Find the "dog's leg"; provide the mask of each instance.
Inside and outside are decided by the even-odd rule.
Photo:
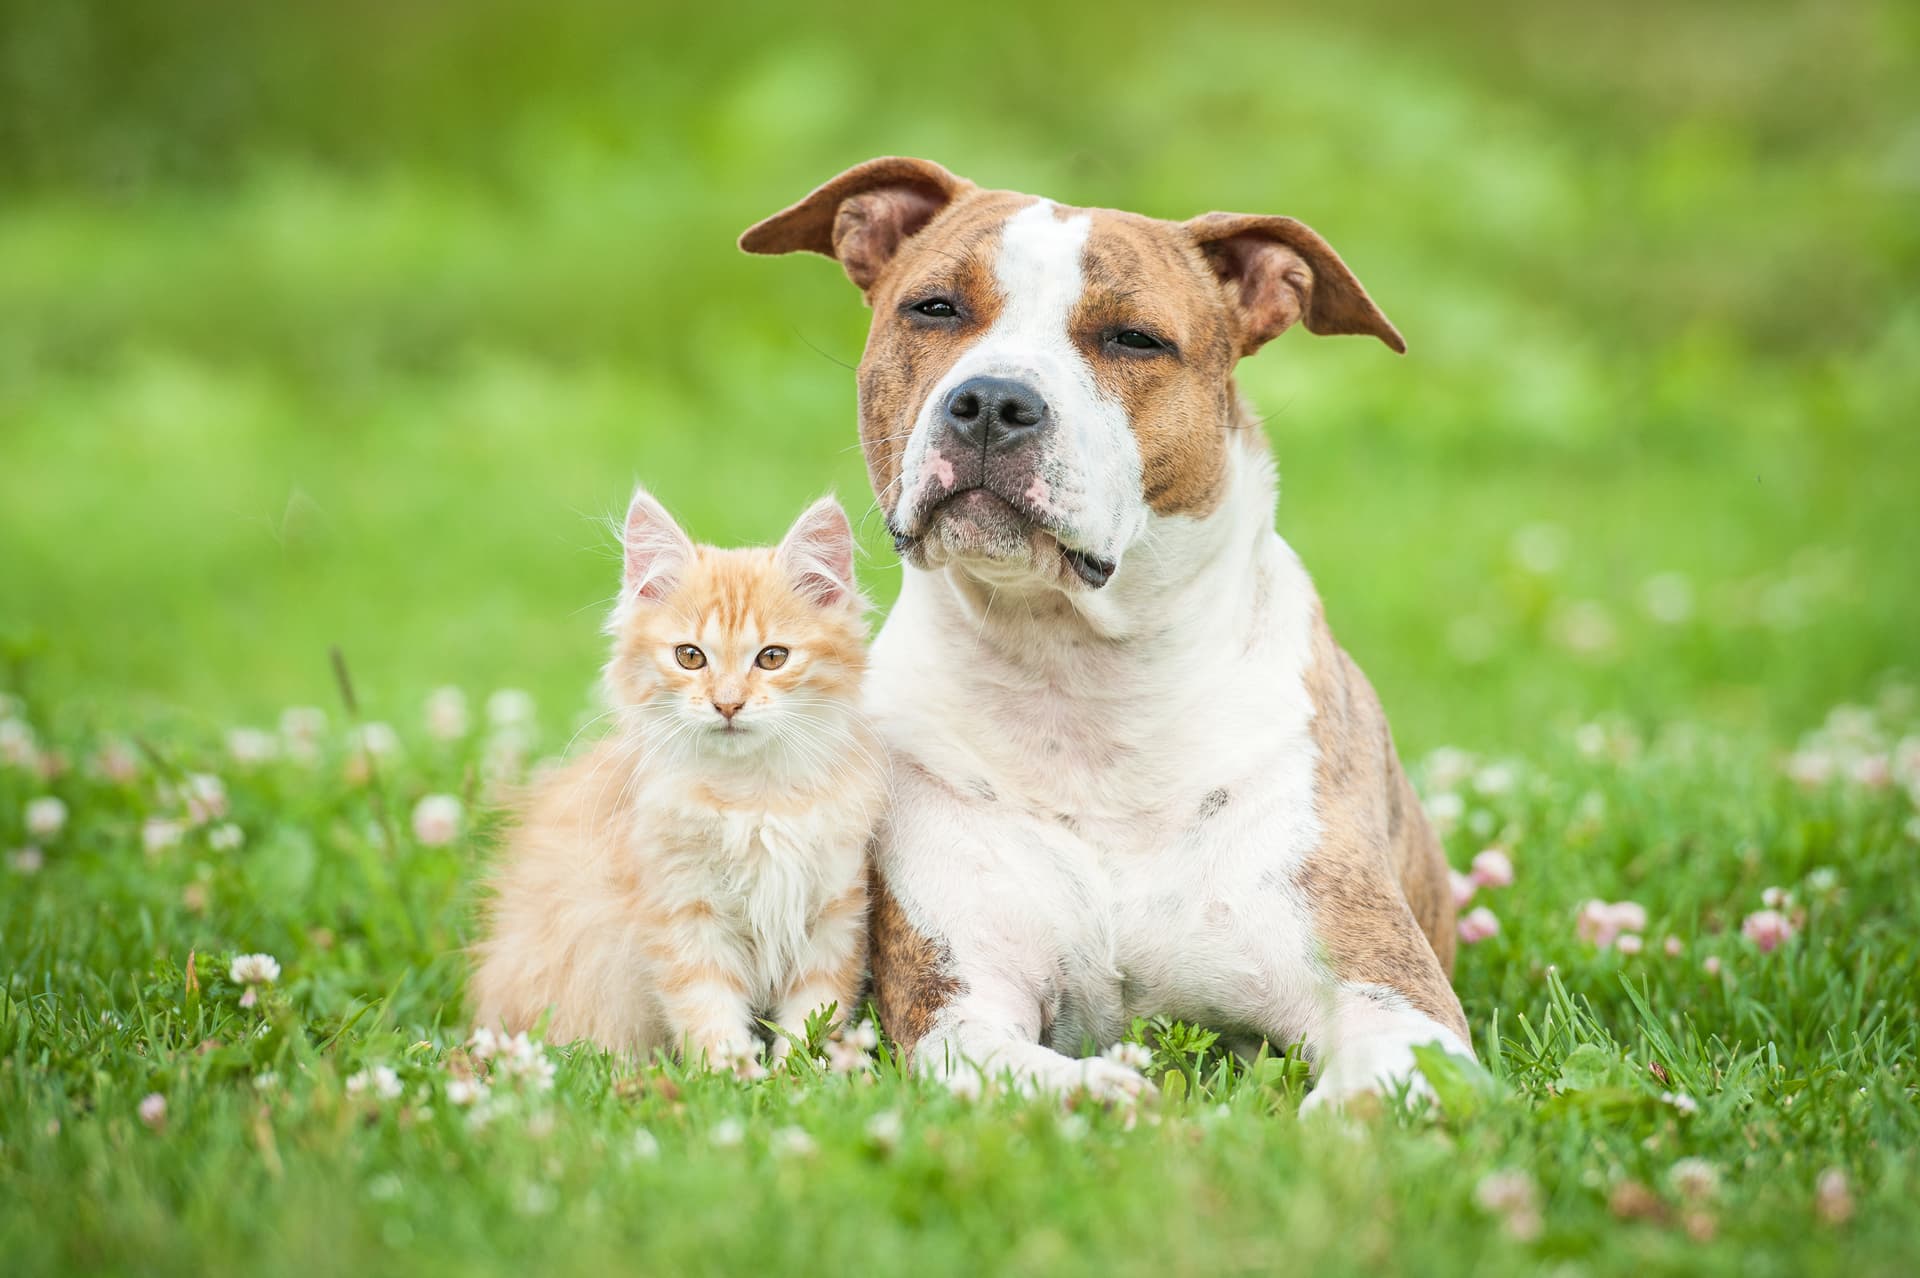
[[[1390,876],[1348,872],[1338,884],[1322,877],[1308,894],[1322,977],[1319,1011],[1308,1028],[1307,1048],[1316,1065],[1316,1085],[1301,1112],[1340,1105],[1357,1095],[1410,1089],[1414,1095],[1433,1095],[1417,1069],[1413,1049],[1433,1044],[1452,1054],[1472,1057],[1464,1013],[1436,954]]]
[[[916,1067],[948,1082],[981,1078],[989,1082],[1003,1079],[1022,1093],[1084,1094],[1103,1101],[1131,1101],[1147,1086],[1147,1079],[1136,1070],[1099,1057],[1071,1058],[1038,1043],[1038,1008],[1023,1016],[1019,1004],[1026,1001],[1014,989],[989,986],[974,989],[957,1001],[913,1053]]]

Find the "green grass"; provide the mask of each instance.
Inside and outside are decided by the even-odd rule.
[[[769,8],[720,25],[701,9],[565,3],[130,6],[0,1],[0,690],[71,770],[49,782],[0,764],[0,856],[27,845],[24,804],[50,791],[73,813],[32,876],[0,863],[0,1242],[10,1272],[825,1271],[855,1263],[931,1272],[1902,1272],[1920,1246],[1915,1095],[1920,909],[1911,790],[1789,781],[1781,760],[1843,702],[1873,706],[1872,738],[1837,743],[1873,755],[1915,733],[1920,365],[1920,55],[1912,5],[1442,6],[1371,0],[1294,16],[1256,5],[940,11]],[[1140,1121],[999,1099],[971,1105],[904,1080],[671,1078],[568,1049],[555,1086],[474,1129],[442,1091],[464,1029],[462,949],[490,829],[483,737],[437,744],[415,729],[430,688],[526,687],[543,707],[533,755],[561,750],[583,716],[616,567],[603,524],[641,478],[708,540],[771,540],[822,489],[869,510],[851,391],[866,315],[830,263],[741,257],[733,235],[845,164],[885,151],[928,155],[977,180],[1180,218],[1212,207],[1296,214],[1329,236],[1411,341],[1404,361],[1371,344],[1288,335],[1241,370],[1281,458],[1280,526],[1316,575],[1336,629],[1378,686],[1409,759],[1452,745],[1515,767],[1514,790],[1467,797],[1450,854],[1508,847],[1520,880],[1490,897],[1504,930],[1464,954],[1458,982],[1490,1080],[1461,1079],[1448,1117],[1378,1118],[1354,1136],[1296,1124],[1298,1066],[1185,1064]],[[245,846],[215,852],[204,829],[150,858],[139,833],[180,773],[224,775]],[[240,769],[222,735],[301,703],[333,710],[321,765]],[[397,724],[408,746],[371,787],[348,780],[330,647],[345,653],[365,717]],[[1642,955],[1596,950],[1574,928],[1591,897],[1640,900],[1653,915]],[[1475,1194],[1500,1169],[1533,1177],[1544,1228],[1520,1239]],[[1806,926],[1765,955],[1739,934],[1769,885],[1797,892]],[[455,846],[420,847],[406,817],[426,792],[461,795],[473,821]],[[227,960],[260,949],[286,969],[260,1008],[239,1009]],[[104,740],[138,740],[139,780],[109,785],[86,762]],[[401,1072],[401,1101],[347,1099],[343,1079],[374,1062]],[[870,514],[864,582],[887,602],[899,572]],[[1685,1204],[1670,1169],[1688,1156],[1718,1168],[1717,1196]],[[1828,1167],[1849,1178],[1855,1214],[1823,1223],[1814,1184]],[[812,1156],[771,1154],[774,1130],[807,1130]],[[863,1134],[882,1110],[904,1125],[892,1152]],[[136,1117],[148,1092],[168,1097],[162,1131]]]

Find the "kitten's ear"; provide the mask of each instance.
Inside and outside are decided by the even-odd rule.
[[[670,592],[695,553],[693,544],[662,505],[642,487],[635,491],[625,519],[622,538],[624,550],[624,592],[630,596],[658,602]]]
[[[854,537],[847,517],[835,499],[826,496],[809,507],[796,521],[776,550],[777,560],[793,579],[797,591],[822,608],[857,599],[854,572]]]

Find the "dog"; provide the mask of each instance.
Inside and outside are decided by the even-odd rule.
[[[894,809],[874,852],[872,993],[883,1027],[919,1068],[1009,1075],[1025,1088],[1129,1098],[1145,1084],[1139,1072],[1094,1052],[1123,1038],[1133,1017],[1162,1014],[1222,1029],[1230,1043],[1302,1044],[1316,1076],[1306,1110],[1425,1085],[1413,1049],[1428,1044],[1471,1058],[1468,1025],[1450,981],[1456,913],[1443,851],[1400,764],[1376,693],[1332,636],[1308,573],[1275,530],[1276,474],[1268,442],[1233,383],[1235,363],[1297,323],[1313,333],[1369,335],[1404,353],[1403,339],[1327,241],[1293,218],[1215,212],[1182,223],[981,188],[926,160],[892,157],[856,165],[740,236],[747,253],[813,252],[836,258],[874,313],[858,377],[860,435],[873,488],[905,565],[901,594],[874,646],[867,705],[893,756]]]

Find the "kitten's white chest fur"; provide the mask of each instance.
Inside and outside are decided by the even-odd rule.
[[[716,810],[704,807],[695,817],[711,841],[710,860],[686,867],[685,888],[695,892],[720,915],[734,939],[740,960],[751,974],[752,998],[762,1006],[772,999],[783,976],[793,970],[809,947],[812,930],[823,909],[859,875],[870,820],[829,801],[807,808],[783,812],[757,808]]]

